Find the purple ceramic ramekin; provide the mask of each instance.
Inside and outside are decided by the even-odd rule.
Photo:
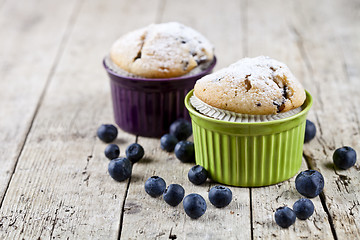
[[[193,88],[196,81],[202,77],[210,73],[213,69],[216,63],[215,56],[212,64],[205,70],[198,74],[190,76],[182,77],[158,79],[140,78],[134,78],[120,75],[109,69],[104,60],[103,64],[110,78],[110,82],[115,122],[124,131],[137,135],[149,137],[159,137],[168,132],[170,124],[179,118],[190,119],[188,112],[184,104],[184,100],[187,93]]]

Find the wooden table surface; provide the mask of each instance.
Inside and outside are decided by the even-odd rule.
[[[360,187],[359,163],[348,170],[337,170],[332,163],[332,154],[336,148],[346,145],[352,146],[360,154],[360,0],[294,0],[230,0],[224,1],[166,0],[67,0],[57,1],[35,0],[20,1],[0,0],[0,239],[273,239],[360,239],[359,193]],[[314,104],[308,116],[316,125],[318,131],[315,139],[305,145],[302,169],[318,169],[325,177],[325,188],[322,196],[314,198],[315,214],[307,221],[298,221],[288,229],[282,229],[275,224],[273,216],[276,208],[286,205],[291,206],[300,196],[294,187],[294,178],[273,186],[257,188],[232,188],[233,200],[225,209],[217,209],[208,202],[208,210],[199,220],[192,220],[183,212],[182,205],[172,208],[162,200],[149,197],[143,189],[145,180],[152,175],[162,176],[168,184],[180,183],[188,193],[195,192],[207,198],[208,189],[215,184],[209,182],[201,186],[194,186],[187,179],[187,172],[191,164],[181,164],[173,154],[161,151],[158,139],[139,137],[120,131],[116,143],[120,145],[122,157],[127,146],[136,141],[142,145],[146,152],[145,158],[133,166],[133,175],[129,181],[117,182],[111,179],[106,171],[108,162],[103,153],[105,146],[96,136],[96,128],[103,123],[113,123],[109,81],[101,62],[113,42],[124,33],[154,22],[178,21],[197,29],[215,45],[218,62],[216,70],[226,66],[245,56],[267,55],[286,63],[314,98]]]

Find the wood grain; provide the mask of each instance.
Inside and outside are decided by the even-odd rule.
[[[301,58],[302,58],[300,51],[291,31],[292,29],[289,25],[291,16],[296,9],[284,1],[249,1],[247,5],[248,20],[247,23],[247,35],[248,55],[254,57],[260,55],[266,55],[286,63],[295,75],[303,82],[304,74],[306,67]],[[276,185],[262,188],[256,188],[252,189],[253,219],[254,230],[253,235],[255,239],[300,239],[304,238],[315,239],[333,239],[327,215],[323,208],[319,197],[312,199],[316,209],[315,213],[310,219],[305,221],[297,220],[294,225],[287,229],[282,229],[274,222],[274,213],[278,207],[286,205],[291,208],[295,201],[302,197],[296,190],[294,184],[295,176],[292,179]],[[302,165],[302,170],[307,169],[307,165],[304,161]],[[257,17],[251,17],[255,15],[256,13]]]
[[[283,229],[275,223],[274,214],[277,208],[284,206],[292,207],[297,200],[305,197],[298,193],[295,187],[295,175],[293,178],[278,184],[272,186],[260,188],[252,188],[252,209],[254,230],[253,235],[254,239],[333,239],[333,237],[330,226],[328,222],[328,216],[324,210],[319,197],[311,199],[315,207],[315,212],[308,220],[301,220],[297,219],[293,225],[287,229]],[[304,159],[301,169],[301,171],[308,169]]]
[[[190,0],[182,1],[171,0],[166,2],[165,8],[161,22],[178,21],[197,30],[198,31],[211,41],[215,48],[215,55],[220,59],[214,69],[219,69],[227,66],[234,62],[240,58],[244,57],[244,50],[242,47],[242,40],[244,36],[242,25],[244,20],[243,15],[242,5],[240,1],[232,0],[228,0],[225,5],[221,2],[214,0],[209,0],[205,2],[199,1],[192,1]]]
[[[139,238],[148,239],[199,239],[251,239],[251,226],[249,190],[245,188],[231,188],[234,198],[233,202],[224,209],[216,209],[208,200],[208,191],[214,184],[208,183],[203,186],[194,186],[187,178],[187,173],[193,164],[184,164],[177,160],[173,153],[169,154],[160,149],[159,140],[139,137],[138,142],[143,145],[147,152],[145,160],[140,162],[134,166],[133,173],[125,205],[125,212],[121,239],[135,239]],[[202,2],[190,1],[166,1],[161,22],[178,21],[199,31],[211,41],[216,47],[216,54],[221,60],[217,68],[226,66],[242,55],[243,48],[228,48],[242,39],[240,5],[239,1],[230,1],[225,5],[218,1],[207,1],[205,8]],[[175,208],[168,205],[160,198],[153,199],[144,192],[144,182],[153,175],[158,175],[164,178],[168,185],[174,183],[182,185],[185,189],[186,195],[192,193],[198,193],[206,199],[208,207],[207,212],[199,220],[193,220],[186,215],[181,204]],[[226,11],[228,15],[213,14],[219,10]],[[187,8],[181,7],[186,4]]]
[[[359,91],[360,85],[359,77],[360,31],[359,24],[353,24],[360,21],[358,2],[351,2],[333,1],[329,4],[323,0],[318,3],[323,7],[317,11],[313,9],[314,5],[310,2],[301,6],[294,18],[294,22],[298,31],[298,35],[302,42],[304,54],[308,57],[307,66],[309,74],[307,84],[311,89],[317,101],[312,112],[309,117],[317,126],[317,137],[305,146],[304,152],[311,168],[321,171],[325,179],[325,188],[323,198],[324,203],[332,219],[335,234],[338,239],[357,239],[360,235],[359,190],[359,164],[345,171],[337,169],[332,162],[332,156],[335,149],[347,145],[353,147],[359,154],[360,150],[359,136],[360,132],[359,111],[358,103],[360,103]],[[306,17],[311,14],[311,18]],[[317,29],[322,29],[321,33]]]
[[[183,163],[177,159],[173,153],[167,153],[160,148],[160,143],[159,139],[144,138],[140,137],[138,141],[146,150],[146,154],[144,159],[134,165],[133,172],[127,198],[125,204],[125,212],[121,237],[123,239],[172,239],[250,239],[250,213],[249,190],[245,188],[240,188],[230,187],[233,193],[233,200],[230,205],[222,209],[218,209],[211,204],[208,199],[208,192],[210,188],[217,184],[209,182],[199,186],[193,185],[187,178],[187,174],[189,170],[194,164],[190,163]],[[152,176],[160,176],[166,181],[167,185],[175,183],[182,185],[185,190],[185,195],[192,193],[197,193],[204,197],[207,203],[207,210],[205,214],[197,220],[193,220],[184,213],[182,202],[176,207],[172,207],[166,204],[161,197],[157,198],[153,198],[146,194],[144,187],[145,181]]]
[[[316,1],[257,0],[199,1],[155,0],[63,1],[57,5],[50,1],[34,0],[23,2],[0,0],[0,167],[0,239],[208,239],[358,239],[360,235],[359,190],[359,163],[348,170],[340,170],[332,165],[332,154],[336,148],[346,145],[353,147],[360,156],[360,93],[360,6],[359,1],[324,0]],[[101,64],[101,60],[115,40],[122,34],[154,22],[179,21],[199,31],[213,43],[218,61],[217,70],[247,56],[267,55],[286,63],[315,99],[308,118],[316,124],[318,132],[315,139],[305,145],[302,169],[312,168],[320,171],[325,179],[324,193],[313,200],[316,211],[308,221],[298,221],[288,229],[282,229],[276,225],[273,218],[275,209],[284,205],[291,206],[300,196],[294,188],[294,178],[276,185],[262,188],[231,188],[234,197],[231,204],[223,209],[214,208],[207,199],[209,188],[217,183],[210,182],[196,187],[187,180],[187,173],[192,164],[182,164],[173,154],[161,151],[158,139],[138,137],[138,142],[145,147],[146,157],[133,166],[133,174],[130,180],[119,183],[109,177],[107,171],[108,162],[103,153],[106,145],[96,138],[96,129],[100,124],[113,122],[108,78]],[[168,184],[177,183],[183,186],[187,194],[194,192],[202,195],[208,203],[207,213],[198,220],[192,220],[184,213],[182,205],[171,207],[160,198],[152,198],[144,192],[144,183],[151,175],[160,175]],[[125,148],[137,138],[120,130],[116,143],[121,147],[121,156],[125,155]]]
[[[70,19],[76,5],[76,1],[64,1],[54,14],[50,15],[45,11],[36,5],[41,5],[45,8],[52,9],[52,4],[47,1],[34,1],[36,0],[22,3],[15,1],[0,2],[0,37],[1,41],[0,48],[0,126],[0,204],[6,191],[6,190],[33,119],[39,102],[50,76],[52,75],[60,53],[62,44],[66,39]]]
[[[118,237],[123,202],[127,187],[127,181],[119,183],[112,180],[107,173],[108,162],[103,153],[105,145],[96,138],[96,129],[101,123],[112,122],[112,116],[109,85],[107,76],[101,64],[102,57],[107,53],[112,42],[121,34],[129,30],[125,28],[115,28],[113,23],[132,21],[142,25],[156,18],[147,1],[89,1],[84,2],[74,23],[73,31],[63,53],[33,124],[1,209],[0,238],[5,239],[71,238],[76,239],[114,239]],[[120,146],[123,157],[127,145],[135,141],[135,136],[120,131],[117,142]],[[142,16],[137,16],[138,5],[144,7]],[[150,11],[146,14],[145,9]]]

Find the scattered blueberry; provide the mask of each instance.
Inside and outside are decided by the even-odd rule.
[[[178,142],[178,139],[174,136],[170,134],[166,134],[162,136],[160,140],[160,144],[162,149],[168,152],[172,152],[174,150],[175,146]]]
[[[315,170],[305,170],[307,171],[303,171],[298,174],[295,180],[295,185],[298,192],[306,197],[311,198],[318,196],[322,191],[324,187],[324,179],[321,173]]]
[[[232,192],[228,187],[222,186],[215,186],[211,188],[209,192],[209,200],[215,207],[220,208],[227,206],[231,202],[232,198]]]
[[[338,168],[346,170],[354,165],[356,161],[356,153],[354,149],[350,147],[346,146],[336,149],[336,150],[333,155],[333,161],[334,163]]]
[[[294,224],[296,220],[296,215],[294,211],[288,207],[281,207],[277,209],[275,213],[275,220],[278,225],[283,228],[287,228]]]
[[[106,157],[111,160],[117,158],[118,158],[119,154],[120,154],[120,150],[118,146],[115,144],[109,144],[105,149],[105,151],[104,152]]]
[[[199,185],[203,183],[207,180],[208,174],[207,170],[203,167],[199,165],[195,165],[190,169],[188,173],[188,177],[189,181],[196,185]]]
[[[293,206],[293,210],[298,218],[302,220],[306,220],[308,218],[313,214],[314,210],[314,205],[310,199],[302,198],[295,202]]]
[[[132,170],[132,165],[130,161],[126,158],[117,158],[112,160],[111,160],[108,165],[108,171],[111,177],[117,181],[123,181],[127,179],[131,176]]]
[[[304,142],[308,142],[314,138],[316,134],[316,128],[314,123],[309,120],[306,120],[305,135],[305,137]]]
[[[183,187],[181,185],[177,184],[170,184],[166,190],[164,192],[163,197],[164,201],[170,205],[175,207],[176,206],[181,202],[184,197],[185,191]]]
[[[114,125],[108,124],[103,124],[98,128],[97,133],[98,138],[104,142],[109,143],[116,139],[118,133],[117,129]]]
[[[184,119],[178,119],[170,125],[170,134],[174,136],[180,141],[182,140],[186,140],[192,133],[192,127],[190,122]]]
[[[205,199],[200,195],[198,194],[193,193],[186,196],[183,201],[183,206],[186,214],[191,218],[196,219],[202,216],[205,212],[207,207]]]
[[[192,142],[188,141],[181,141],[177,143],[175,147],[175,154],[178,159],[183,162],[194,162],[195,160],[195,156],[194,145]]]
[[[144,150],[142,146],[136,143],[132,143],[134,144],[129,145],[126,150],[126,155],[129,160],[133,163],[135,163],[139,161],[144,155]]]
[[[166,188],[166,184],[164,180],[160,177],[156,176],[151,176],[145,183],[145,190],[150,196],[155,197],[161,196],[164,192]]]

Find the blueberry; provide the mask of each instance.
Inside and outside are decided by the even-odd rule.
[[[106,157],[111,160],[117,158],[118,158],[119,154],[120,154],[120,150],[118,146],[115,144],[109,144],[105,149],[105,151],[104,152]]]
[[[215,186],[211,188],[209,192],[209,200],[215,207],[220,208],[227,206],[231,202],[232,198],[232,191],[228,188],[224,186]]]
[[[309,120],[306,120],[305,135],[305,137],[304,142],[308,142],[314,138],[316,134],[316,128],[314,124],[314,123]]]
[[[303,171],[298,174],[295,180],[295,185],[298,192],[304,196],[309,198],[313,198],[319,195],[322,191],[324,187],[324,179],[321,173],[315,170],[305,170],[307,171]]]
[[[183,206],[186,214],[191,218],[196,219],[202,216],[205,212],[207,207],[205,199],[200,195],[198,194],[193,193],[186,196],[183,201]]]
[[[142,146],[136,143],[133,143],[127,147],[126,152],[125,152],[128,159],[133,163],[135,163],[139,161],[144,155],[144,150]]]
[[[283,228],[287,228],[294,224],[296,220],[296,215],[294,211],[288,207],[281,207],[277,209],[275,213],[275,220],[278,225]]]
[[[175,154],[178,159],[183,162],[194,162],[195,160],[195,156],[194,145],[192,142],[188,141],[181,141],[177,143],[175,147]]]
[[[118,133],[117,129],[114,125],[108,124],[103,124],[98,128],[97,133],[98,138],[104,142],[109,143],[116,139]]]
[[[184,140],[186,140],[192,134],[192,130],[191,123],[188,121],[184,119],[178,119],[170,125],[170,134],[176,137],[179,141]]]
[[[162,149],[168,152],[172,152],[174,150],[175,146],[178,142],[178,139],[174,136],[170,134],[166,134],[162,136],[160,140],[160,144]]]
[[[295,202],[293,206],[293,210],[298,218],[302,220],[306,220],[308,218],[313,214],[314,210],[314,205],[310,199],[302,198]]]
[[[111,160],[108,165],[108,171],[111,177],[117,181],[123,181],[127,179],[131,176],[132,170],[132,165],[130,161],[126,158],[117,158],[112,160]]]
[[[333,161],[334,163],[338,168],[346,170],[354,165],[356,161],[356,153],[354,149],[350,147],[346,146],[336,149],[336,150],[333,155]]]
[[[170,184],[166,190],[164,192],[163,197],[164,201],[170,205],[175,207],[176,206],[181,202],[184,197],[185,191],[183,187],[181,185],[177,184]]]
[[[160,177],[156,176],[151,176],[145,183],[145,190],[150,196],[155,197],[161,196],[164,192],[166,188],[166,184],[164,180]]]
[[[188,177],[189,181],[196,185],[199,185],[203,183],[207,180],[208,174],[207,170],[201,166],[199,165],[195,165],[190,169],[188,173]]]

